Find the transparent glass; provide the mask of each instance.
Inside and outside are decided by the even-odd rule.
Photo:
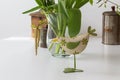
[[[65,57],[70,55],[68,54],[66,54],[66,53],[61,47],[59,42],[57,41],[53,41],[54,38],[55,40],[56,36],[52,30],[50,26],[51,25],[48,25],[47,38],[47,46],[49,51],[52,56],[59,57]]]

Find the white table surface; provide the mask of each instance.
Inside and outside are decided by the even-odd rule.
[[[34,49],[34,40],[31,38],[7,38],[9,39],[0,40],[0,80],[120,80],[120,45],[103,45],[101,42],[101,38],[90,38],[89,44],[88,45],[84,52],[82,52],[82,54],[77,55],[77,68],[85,70],[83,71],[85,72],[77,73],[71,73],[67,74],[63,73],[63,69],[66,67],[72,67],[73,65],[73,57],[61,58],[52,57],[49,53],[47,49],[41,48],[39,48],[38,56],[35,56]]]

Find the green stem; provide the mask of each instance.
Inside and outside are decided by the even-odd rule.
[[[74,68],[76,71],[76,55],[74,53]]]
[[[120,5],[118,5],[118,4],[113,2],[109,0],[106,1],[117,6],[119,6],[120,6]]]

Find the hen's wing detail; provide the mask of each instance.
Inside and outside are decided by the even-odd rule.
[[[87,33],[85,34],[83,34],[79,36],[73,38],[69,38],[65,37],[67,38],[62,38],[60,39],[62,43],[63,43],[65,43],[60,46],[68,53],[73,54],[77,54],[82,52],[86,47],[88,42],[89,36],[89,34]],[[62,42],[62,41],[63,41],[64,42]]]

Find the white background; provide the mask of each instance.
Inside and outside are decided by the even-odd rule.
[[[18,36],[16,37],[23,36],[31,36],[31,26],[30,28],[31,23],[31,19],[29,15],[30,14],[22,14],[22,12],[31,8],[35,6],[37,4],[33,1],[35,0],[0,0],[0,11],[1,9],[0,14],[0,39],[10,37],[14,37]],[[94,5],[93,6],[89,5],[89,2],[88,4],[84,6],[81,10],[82,10],[82,27],[81,32],[85,32],[87,27],[90,25],[94,27],[95,28],[96,28],[98,35],[101,36],[102,34],[102,14],[105,10],[106,11],[110,10],[110,4],[107,9],[103,8],[98,8],[98,4],[97,6],[95,2]],[[117,1],[115,2],[120,3],[120,1],[118,0],[111,0],[113,1]],[[96,0],[94,0],[95,1],[96,3]]]

